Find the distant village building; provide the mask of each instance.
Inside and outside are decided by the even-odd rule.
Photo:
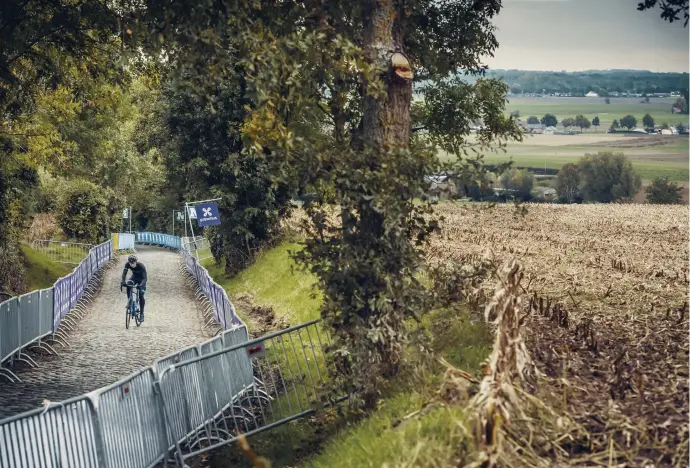
[[[531,133],[542,133],[543,131],[546,127],[544,124],[538,123],[540,124],[528,124],[527,130]]]
[[[556,127],[552,126],[548,126],[550,127],[547,127],[543,130],[543,134],[552,135],[557,133],[557,131]]]
[[[588,92],[585,96],[586,97],[598,97],[600,96],[596,93],[592,91]]]

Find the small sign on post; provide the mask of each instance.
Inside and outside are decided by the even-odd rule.
[[[189,219],[197,219],[197,214],[196,210],[194,206],[189,206],[188,209],[188,213]]]
[[[129,209],[127,208],[126,207],[123,211],[123,219],[128,219],[129,217]]]
[[[264,342],[260,342],[252,346],[250,346],[246,348],[248,356],[252,359],[253,359],[265,356],[266,352],[264,345]]]
[[[184,212],[182,211],[176,211],[177,222],[178,221],[184,221]]]
[[[201,216],[197,218],[199,227],[202,227],[221,224],[220,218],[219,216],[217,203],[213,202],[208,202],[206,203],[199,204],[195,206],[200,210]]]

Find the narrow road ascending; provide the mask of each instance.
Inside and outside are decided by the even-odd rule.
[[[139,260],[146,266],[148,277],[146,297],[145,322],[137,328],[132,319],[129,329],[125,329],[126,294],[119,287],[123,267],[127,257],[121,256],[118,263],[106,272],[101,292],[95,299],[86,315],[69,337],[70,348],[57,347],[59,355],[37,359],[40,368],[29,369],[24,366],[17,373],[23,382],[11,384],[0,378],[0,419],[9,416],[39,407],[45,399],[55,402],[76,396],[110,384],[152,363],[157,359],[171,353],[180,348],[199,343],[212,336],[203,327],[202,315],[191,292],[178,268],[179,255],[168,250],[151,247],[137,246]]]

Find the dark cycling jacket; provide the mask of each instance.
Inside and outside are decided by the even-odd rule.
[[[122,275],[122,281],[124,284],[127,273],[127,269],[131,269],[132,273],[131,280],[136,283],[139,283],[142,288],[146,288],[147,275],[145,266],[141,262],[137,262],[137,264],[134,268],[130,267],[129,263],[125,263],[125,266]]]

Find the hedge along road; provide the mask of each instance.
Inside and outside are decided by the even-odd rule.
[[[146,268],[148,277],[146,295],[145,322],[138,328],[132,319],[129,329],[125,329],[125,308],[127,300],[125,290],[120,292],[120,279],[127,255],[118,256],[117,264],[106,271],[101,290],[73,332],[69,332],[69,348],[56,347],[59,356],[37,357],[38,369],[22,365],[16,372],[23,382],[12,384],[0,378],[0,419],[41,406],[44,400],[56,402],[92,391],[112,383],[183,347],[194,345],[211,337],[213,333],[204,329],[201,309],[196,302],[192,291],[178,268],[180,255],[161,248],[137,246],[137,255]]]

